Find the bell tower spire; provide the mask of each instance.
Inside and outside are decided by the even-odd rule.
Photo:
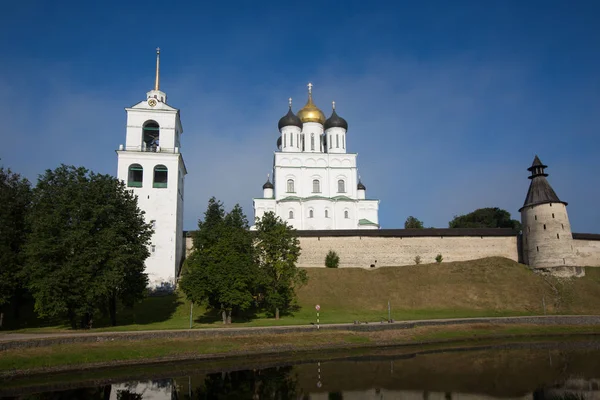
[[[160,73],[159,75],[160,69],[160,48],[157,48],[156,51],[156,71],[155,86],[154,90],[159,91],[160,89]]]
[[[147,99],[149,103],[150,107],[155,107],[158,101],[162,103],[167,104],[167,98],[166,93],[160,90],[160,48],[156,47],[156,67],[154,88],[147,93]]]

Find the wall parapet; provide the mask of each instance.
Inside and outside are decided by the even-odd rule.
[[[584,233],[572,233],[572,236],[574,240],[591,240],[600,241],[600,234]]]
[[[297,233],[299,237],[372,237],[438,237],[442,236],[455,237],[498,237],[517,236],[519,232],[509,228],[426,228],[424,229],[390,229],[368,230],[360,230],[356,229],[348,230],[298,230]]]

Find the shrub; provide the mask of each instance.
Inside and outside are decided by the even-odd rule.
[[[443,260],[443,256],[440,254],[439,254],[435,257],[435,261],[438,263],[441,263]]]
[[[420,256],[418,254],[414,259],[415,264],[417,265],[421,264],[422,261]]]
[[[340,259],[338,254],[335,251],[331,250],[327,253],[325,260],[325,266],[328,268],[338,268]]]

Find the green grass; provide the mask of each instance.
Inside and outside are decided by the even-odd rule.
[[[421,342],[462,341],[497,339],[502,337],[517,338],[527,338],[531,336],[589,334],[600,334],[600,327],[588,326],[548,326],[472,324],[464,326],[435,326],[371,332],[335,331],[317,331],[283,334],[269,334],[252,336],[238,335],[228,336],[225,340],[221,337],[173,339],[155,339],[134,341],[116,341],[92,343],[78,343],[62,344],[44,347],[9,350],[3,351],[0,360],[0,371],[29,371],[67,366],[71,368],[94,363],[96,367],[117,364],[134,363],[196,358],[207,355],[223,355],[234,356],[242,354],[258,354],[264,352],[279,354],[295,354],[299,351],[313,351],[318,349],[358,347],[385,345],[412,344]]]
[[[600,268],[586,268],[586,277],[559,283],[560,294],[558,299],[545,279],[520,264],[504,258],[488,258],[474,261],[382,268],[373,270],[355,269],[308,269],[309,283],[298,290],[298,309],[278,320],[269,317],[263,312],[234,315],[233,326],[305,325],[316,322],[315,304],[321,304],[320,323],[378,322],[388,318],[387,303],[391,302],[391,315],[394,320],[544,315],[543,301],[548,314],[597,314],[600,297]],[[147,298],[131,309],[121,308],[118,312],[118,326],[112,328],[107,317],[94,316],[94,331],[114,331],[184,329],[189,328],[190,304],[181,293]],[[65,323],[37,319],[30,307],[23,311],[17,325],[8,312],[5,316],[5,328],[0,334],[7,331],[28,332],[51,332],[71,330]],[[199,305],[193,305],[193,328],[223,327],[219,315]]]

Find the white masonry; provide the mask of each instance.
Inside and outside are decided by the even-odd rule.
[[[325,119],[323,112],[314,105],[312,98],[312,84],[309,84],[309,96],[307,104],[295,115],[291,110],[291,98],[288,114],[280,119],[279,126],[280,136],[277,143],[278,150],[274,154],[273,181],[268,177],[263,187],[263,197],[253,199],[255,220],[261,218],[264,213],[271,211],[297,229],[303,230],[360,229],[379,229],[378,212],[379,200],[366,199],[366,189],[358,177],[357,164],[357,153],[347,153],[346,135],[348,126],[345,120],[337,115],[334,102],[332,114],[329,119]]]
[[[150,255],[146,262],[146,272],[149,276],[150,287],[172,289],[179,272],[181,262],[184,255],[183,246],[183,212],[184,178],[187,173],[183,158],[180,152],[180,138],[183,131],[181,123],[179,110],[168,105],[166,94],[159,89],[159,49],[157,49],[156,80],[154,90],[148,91],[146,100],[126,109],[127,117],[126,143],[117,149],[118,161],[118,178],[124,181],[138,198],[138,205],[145,213],[146,221],[152,224],[154,231],[149,250]]]

